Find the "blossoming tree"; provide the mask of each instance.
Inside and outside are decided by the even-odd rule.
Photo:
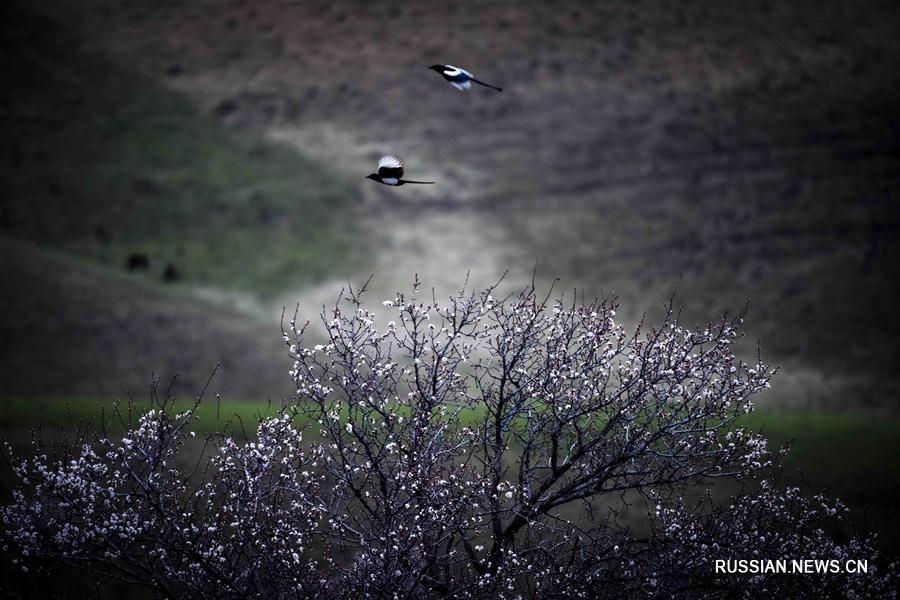
[[[762,436],[739,427],[738,417],[752,410],[752,396],[767,387],[774,371],[764,364],[746,365],[735,357],[732,344],[740,334],[741,319],[724,318],[703,328],[685,328],[671,309],[654,328],[643,324],[630,332],[616,321],[613,301],[577,302],[538,295],[534,288],[498,298],[496,288],[454,295],[445,302],[421,298],[417,284],[409,297],[400,293],[377,312],[391,314],[385,326],[353,291],[321,315],[322,344],[307,343],[313,324],[296,317],[284,325],[284,337],[293,358],[297,397],[272,418],[260,420],[255,436],[210,435],[189,468],[184,459],[198,443],[186,444],[197,407],[175,414],[171,398],[162,398],[120,437],[101,432],[63,456],[36,455],[14,461],[18,487],[2,514],[7,548],[18,569],[47,568],[49,560],[82,567],[99,576],[141,584],[168,598],[274,597],[483,598],[759,596],[764,593],[814,597],[889,595],[897,582],[896,567],[871,568],[867,575],[787,576],[716,574],[712,564],[722,558],[834,556],[877,557],[866,539],[839,544],[823,530],[822,520],[839,519],[845,509],[822,498],[805,499],[794,489],[780,491],[764,480],[722,505],[697,493],[719,477],[753,482],[774,461]]]

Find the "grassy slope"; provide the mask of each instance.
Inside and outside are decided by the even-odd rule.
[[[76,34],[57,23],[10,6],[4,10],[0,83],[3,90],[0,124],[6,138],[0,162],[3,171],[0,233],[56,247],[116,268],[124,267],[129,253],[142,252],[150,257],[149,277],[158,278],[168,262],[174,264],[186,282],[265,294],[351,272],[361,262],[351,205],[352,190],[325,171],[286,148],[257,140],[253,135],[227,130],[210,117],[199,114],[187,99],[137,75],[112,66],[105,58],[80,52]]]
[[[900,422],[892,419],[874,420],[870,417],[845,414],[758,409],[742,420],[746,426],[763,432],[774,446],[790,443],[790,450],[785,462],[786,468],[802,470],[807,482],[817,489],[829,488],[842,497],[857,503],[890,506],[900,503],[900,484],[897,480],[897,474],[900,470]]]
[[[852,509],[855,528],[866,526],[887,536],[880,543],[891,553],[900,552],[900,546],[891,534],[899,533],[895,507],[900,503],[900,489],[895,476],[900,469],[900,422],[888,419],[875,422],[868,418],[842,414],[758,409],[742,419],[742,424],[766,435],[773,449],[789,443],[791,448],[778,477],[781,483],[799,486],[810,491],[825,491],[844,500]],[[16,447],[24,449],[30,436],[25,430],[39,422],[50,435],[61,427],[86,421],[97,422],[103,418],[115,431],[122,428],[112,416],[114,403],[93,398],[47,399],[39,402],[29,399],[6,399],[0,417],[0,436],[12,440]],[[252,433],[257,418],[275,414],[279,405],[247,401],[225,400],[204,402],[197,413],[196,431],[202,434],[230,428],[240,434],[242,426]],[[189,407],[189,399],[178,403],[179,410]],[[137,406],[147,406],[138,401]]]
[[[141,276],[113,271],[70,255],[0,238],[0,273],[6,292],[0,295],[0,365],[0,416],[7,410],[4,397],[84,396],[119,397],[132,391],[139,398],[149,386],[154,375],[166,381],[178,375],[177,394],[193,395],[200,389],[217,363],[221,365],[211,390],[242,398],[277,398],[290,392],[287,371],[291,362],[283,349],[278,323],[251,321],[231,310],[199,302],[172,289],[163,289]]]
[[[773,449],[789,443],[791,448],[785,462],[787,477],[799,476],[796,471],[802,471],[807,483],[817,489],[830,489],[855,502],[877,505],[900,501],[900,486],[885,488],[884,482],[893,479],[900,468],[900,421],[886,419],[873,423],[871,419],[843,414],[828,414],[815,412],[757,409],[740,421],[745,427],[764,432]],[[116,425],[110,417],[115,402],[91,398],[57,399],[36,401],[29,399],[9,399],[5,401],[5,411],[0,416],[0,432],[6,433],[21,429],[23,424],[43,423],[47,426],[57,426],[84,418],[98,420],[104,414],[112,425]],[[197,413],[196,432],[213,432],[224,423],[241,421],[251,427],[259,417],[275,414],[278,404],[263,404],[253,401],[223,400],[203,402]],[[178,403],[179,410],[190,405],[189,399]]]
[[[285,390],[287,363],[282,351],[277,323],[254,323],[231,311],[193,301],[200,289],[205,297],[228,297],[224,290],[266,301],[284,289],[351,273],[363,263],[363,238],[354,226],[353,191],[322,168],[287,148],[232,129],[197,111],[188,99],[122,67],[113,66],[108,57],[84,50],[73,20],[46,9],[43,17],[29,11],[49,7],[0,7],[0,127],[5,139],[0,151],[0,335],[0,397],[60,395],[115,396],[145,390],[154,376],[180,378],[179,392],[196,392],[216,363],[222,363],[215,391],[246,398],[278,397]],[[127,272],[124,267],[130,253],[145,253],[151,262],[148,272]],[[159,280],[169,262],[179,270],[181,284],[164,287]]]

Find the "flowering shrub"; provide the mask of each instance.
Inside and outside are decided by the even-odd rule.
[[[382,329],[353,292],[322,315],[326,341],[312,347],[305,342],[310,323],[293,319],[284,327],[298,396],[274,417],[260,420],[255,437],[242,441],[221,433],[207,438],[202,453],[185,445],[197,407],[175,415],[167,397],[118,437],[103,433],[65,457],[36,456],[14,462],[18,486],[2,514],[5,538],[18,569],[27,570],[44,558],[86,568],[98,575],[142,584],[169,598],[445,597],[486,598],[746,596],[786,593],[794,597],[885,597],[897,583],[894,566],[860,575],[799,576],[718,574],[712,567],[716,559],[850,556],[874,561],[876,554],[864,539],[838,544],[824,532],[822,520],[840,518],[843,510],[819,498],[804,500],[795,490],[777,491],[765,481],[724,507],[706,500],[688,508],[682,496],[723,476],[751,481],[774,460],[761,436],[738,427],[737,418],[752,409],[752,396],[767,387],[774,371],[764,364],[745,365],[732,352],[741,320],[724,318],[698,330],[684,327],[670,309],[659,326],[629,332],[615,321],[615,302],[578,303],[539,297],[533,289],[495,299],[495,289],[456,295],[444,303],[420,299],[417,285],[409,298],[402,293],[383,303],[390,320]]]

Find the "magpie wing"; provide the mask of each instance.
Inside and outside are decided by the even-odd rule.
[[[402,178],[404,171],[403,164],[400,158],[394,155],[386,155],[381,158],[378,163],[378,175],[384,178]]]
[[[461,68],[450,65],[446,65],[442,73],[447,81],[453,83],[464,84],[475,77],[471,73]]]

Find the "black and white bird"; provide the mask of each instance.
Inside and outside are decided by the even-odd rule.
[[[476,79],[473,74],[461,68],[450,65],[433,65],[428,68],[441,74],[445,80],[460,91],[464,91],[469,89],[473,83],[488,87],[498,91],[503,91],[503,88]]]
[[[428,181],[414,181],[402,179],[404,172],[403,164],[400,158],[394,155],[386,155],[381,158],[378,163],[378,172],[371,174],[366,177],[384,185],[394,186],[398,186],[406,184],[433,184],[436,182]]]

